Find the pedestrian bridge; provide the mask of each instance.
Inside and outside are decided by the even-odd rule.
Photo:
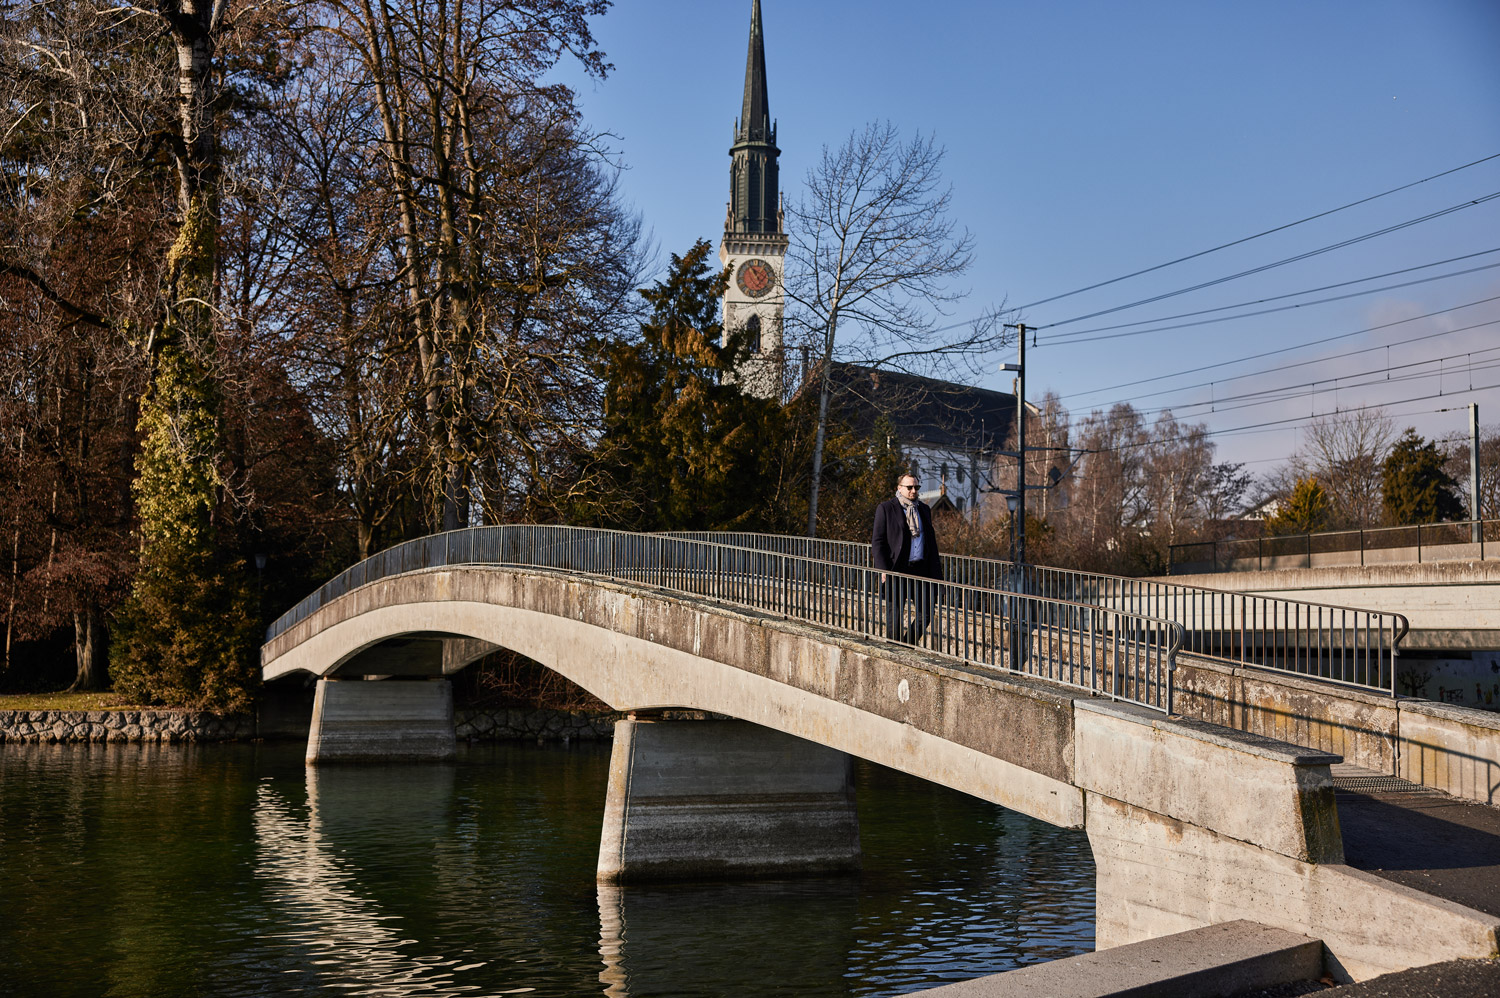
[[[1118,592],[1090,603],[964,582],[945,582],[928,593],[935,617],[919,648],[885,640],[884,599],[921,593],[922,580],[894,577],[888,585],[855,558],[817,558],[769,544],[520,525],[469,529],[402,544],[343,573],[272,626],[261,657],[267,681],[299,673],[321,677],[309,761],[386,755],[452,755],[451,702],[441,678],[493,647],[509,648],[544,664],[631,717],[617,728],[599,869],[601,880],[846,868],[859,856],[845,754],[871,760],[1057,824],[1086,830],[1098,866],[1097,939],[1101,948],[1233,919],[1250,919],[1322,939],[1341,975],[1356,978],[1444,959],[1496,952],[1498,920],[1345,867],[1329,768],[1339,757],[1172,714],[1175,663],[1190,629],[1175,620],[1140,612]],[[1378,682],[1398,624],[1378,615],[1356,619],[1340,637],[1281,634],[1279,662],[1314,670],[1353,668]],[[1270,648],[1265,640],[1226,639],[1226,609],[1197,631],[1220,635],[1225,653],[1242,656]],[[672,722],[660,711],[702,710],[727,720]]]

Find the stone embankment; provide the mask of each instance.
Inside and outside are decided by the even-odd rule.
[[[459,742],[525,740],[550,741],[586,741],[612,739],[614,731],[614,722],[624,715],[614,712],[569,712],[554,710],[518,708],[456,708],[454,712],[455,737]]]
[[[143,742],[162,743],[234,741],[256,738],[256,717],[247,714],[225,715],[202,712],[145,709],[80,711],[58,710],[22,710],[0,711],[0,742],[61,743]]]

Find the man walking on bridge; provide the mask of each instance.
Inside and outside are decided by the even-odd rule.
[[[898,573],[934,580],[942,579],[942,569],[930,508],[918,498],[919,480],[912,474],[903,474],[898,479],[895,496],[879,505],[875,512],[871,545],[873,566],[882,571],[882,585],[886,603],[887,637],[893,640],[915,645],[925,632],[932,614],[936,587],[929,582],[885,574]],[[907,601],[913,603],[913,618],[909,626],[902,627]]]

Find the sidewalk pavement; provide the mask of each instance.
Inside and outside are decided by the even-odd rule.
[[[1500,917],[1500,808],[1456,798],[1442,792],[1349,765],[1333,766],[1337,804],[1345,851],[1345,860],[1349,865],[1403,885]]]

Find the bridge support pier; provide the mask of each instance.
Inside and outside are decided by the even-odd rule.
[[[306,756],[308,764],[331,762],[440,762],[453,760],[456,754],[451,683],[447,681],[321,679],[317,684]]]
[[[859,868],[860,850],[850,757],[841,752],[744,721],[652,721],[627,719],[616,722],[597,877],[602,882],[765,876],[851,871]]]

